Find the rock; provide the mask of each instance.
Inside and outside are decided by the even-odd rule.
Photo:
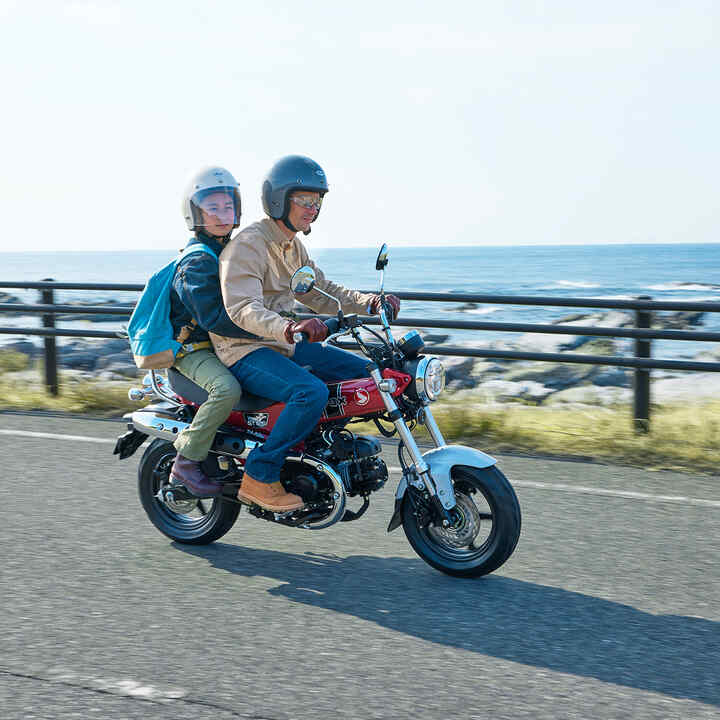
[[[58,364],[60,367],[85,370],[94,370],[97,360],[96,354],[91,352],[76,351],[68,353],[58,353]]]
[[[22,353],[31,357],[34,357],[42,352],[41,348],[40,348],[29,341],[22,340],[21,340],[4,343],[0,346],[0,351],[9,351]]]
[[[469,378],[474,364],[474,358],[470,357],[450,356],[444,356],[441,360],[445,369],[446,378],[446,382],[457,380],[463,380]]]
[[[124,351],[130,352],[130,347],[127,339],[120,338],[116,339],[108,339],[101,342],[96,341],[95,346],[97,349],[99,357],[105,354],[118,353]]]
[[[109,382],[114,381],[125,381],[128,379],[126,377],[118,373],[113,372],[109,370],[104,370],[95,375],[96,379],[103,381]]]
[[[632,393],[629,389],[613,387],[600,387],[592,385],[581,386],[569,388],[555,393],[546,400],[546,405],[576,404],[609,406],[619,404],[629,404],[632,400]]]
[[[498,362],[490,360],[487,361],[483,360],[476,360],[471,371],[470,375],[475,378],[479,379],[484,378],[487,376],[491,376],[506,372],[508,368]]]
[[[632,387],[632,380],[629,372],[619,367],[605,367],[592,376],[591,382],[594,385],[602,387]]]
[[[450,308],[451,311],[458,311],[473,310],[479,307],[478,303],[473,302],[464,303],[456,306],[454,308]]]
[[[135,378],[139,376],[140,371],[134,364],[130,365],[121,362],[108,365],[103,371],[107,372],[127,378]]]
[[[15,304],[21,304],[24,302],[16,296],[4,292],[0,292],[0,303]],[[15,312],[10,314],[16,314]]]
[[[486,400],[498,402],[509,401],[516,401],[529,400],[535,402],[541,402],[551,394],[552,390],[537,382],[526,380],[528,381],[517,382],[499,379],[486,381],[476,387],[476,392],[485,396]]]
[[[575,364],[547,363],[532,363],[513,369],[506,373],[505,378],[511,381],[533,381],[538,382],[554,391],[569,388],[588,381],[592,376],[598,372],[598,367],[594,366]]]
[[[665,329],[686,329],[702,325],[703,321],[704,312],[700,311],[677,311],[673,312],[658,312],[653,315],[653,327]]]
[[[118,365],[130,366],[134,369],[137,369],[133,359],[132,353],[128,350],[127,352],[121,352],[104,355],[98,358],[96,362],[95,369],[99,370]]]
[[[662,379],[652,381],[650,394],[652,402],[663,403],[683,400],[712,399],[720,398],[720,373],[716,372],[706,373],[688,373],[681,377]]]

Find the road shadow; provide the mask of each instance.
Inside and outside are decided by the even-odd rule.
[[[362,555],[346,557],[312,553],[298,554],[240,547],[222,543],[201,547],[174,544],[178,550],[203,558],[214,567],[237,575],[270,577],[281,583],[267,592],[307,605],[322,607],[374,622],[381,626],[428,641],[538,667],[720,706],[720,623],[686,616],[654,615],[623,604],[554,587],[493,575],[473,580],[453,579],[429,568],[420,559],[374,557]]]

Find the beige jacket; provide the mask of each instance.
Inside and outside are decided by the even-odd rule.
[[[233,338],[210,334],[217,355],[226,366],[230,366],[251,352],[262,347],[268,347],[291,357],[295,347],[285,341],[284,332],[290,320],[278,313],[293,311],[295,298],[290,288],[290,278],[295,271],[306,264],[316,272],[316,286],[341,301],[344,312],[365,314],[373,295],[349,290],[328,280],[310,258],[302,242],[295,236],[289,240],[273,220],[266,218],[247,227],[229,241],[219,257],[219,274],[224,304],[229,316],[236,325],[264,339],[260,340]],[[336,314],[338,305],[314,290],[302,297],[302,303],[319,313]]]

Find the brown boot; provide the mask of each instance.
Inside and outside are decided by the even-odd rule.
[[[257,481],[246,472],[243,476],[242,482],[237,496],[240,501],[254,503],[267,510],[280,513],[302,508],[305,504],[301,497],[290,493],[286,492],[280,481],[265,483]]]

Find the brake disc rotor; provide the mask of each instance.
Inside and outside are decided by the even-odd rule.
[[[481,518],[478,510],[471,498],[461,493],[456,493],[456,506],[453,510],[457,515],[457,520],[454,525],[447,528],[430,524],[427,529],[429,534],[439,543],[454,548],[461,548],[466,547],[474,541],[480,530]]]

